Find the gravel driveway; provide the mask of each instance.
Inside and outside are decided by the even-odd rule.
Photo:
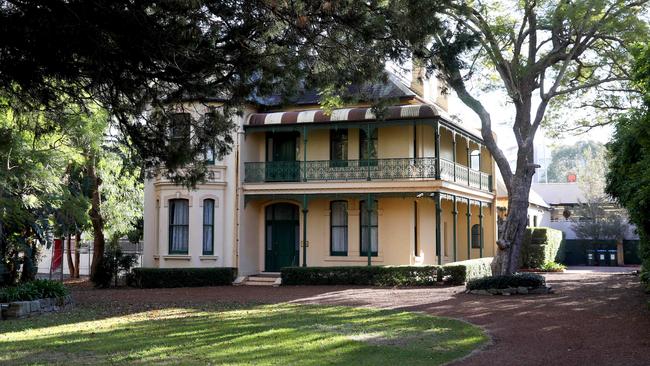
[[[638,276],[618,270],[613,272],[597,271],[584,267],[570,270],[565,273],[546,275],[548,283],[553,286],[555,293],[548,295],[514,296],[482,296],[463,294],[463,287],[390,289],[386,288],[318,287],[223,287],[137,290],[133,289],[95,290],[84,284],[73,286],[74,301],[81,306],[104,305],[131,311],[155,307],[198,305],[216,302],[263,303],[284,302],[365,306],[420,311],[436,315],[460,318],[485,328],[494,340],[490,346],[455,364],[465,365],[650,365],[650,311],[647,304],[648,298],[639,287]]]

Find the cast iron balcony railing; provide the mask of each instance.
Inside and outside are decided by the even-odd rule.
[[[360,160],[351,160],[291,161],[259,162],[245,162],[244,179],[245,183],[281,182],[340,181],[377,180],[428,179],[436,179],[436,158],[403,158]],[[491,191],[491,180],[489,175],[440,157],[440,179],[454,182],[477,189]]]

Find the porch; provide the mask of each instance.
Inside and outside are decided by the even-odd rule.
[[[494,207],[491,203],[440,192],[407,192],[400,194],[392,194],[282,195],[247,195],[243,216],[239,256],[239,271],[244,275],[278,271],[287,266],[412,265],[441,264],[450,262],[493,255],[496,229]]]

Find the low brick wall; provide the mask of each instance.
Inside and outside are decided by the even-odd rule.
[[[39,315],[43,313],[58,311],[68,306],[72,305],[72,299],[70,295],[58,298],[50,298],[27,301],[20,301],[0,304],[1,311],[1,315],[0,319],[12,319],[30,317]]]

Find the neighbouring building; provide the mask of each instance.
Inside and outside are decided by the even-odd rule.
[[[208,179],[191,190],[175,185],[163,176],[147,179],[145,186],[143,263],[145,267],[237,267],[241,276],[277,271],[286,266],[413,265],[436,264],[494,255],[496,245],[496,196],[494,180],[496,166],[479,133],[450,117],[447,111],[447,97],[436,84],[417,78],[409,85],[392,76],[386,84],[367,86],[360,95],[393,100],[380,122],[366,102],[327,113],[319,107],[317,93],[305,93],[290,106],[278,107],[271,98],[245,106],[242,115],[232,118],[238,127],[232,152],[219,161],[210,162]],[[220,100],[190,101],[179,112],[200,115],[220,106]]]
[[[585,202],[584,196],[578,183],[536,183],[532,185],[531,190],[537,192],[541,197],[550,207],[550,215],[545,216],[541,226],[549,227],[563,231],[565,239],[577,239],[573,226],[576,221],[583,220],[588,220],[588,218],[579,217],[576,209],[580,204]],[[638,240],[635,227],[628,223],[623,240]],[[627,212],[622,208],[612,202],[606,206],[606,210],[616,212],[627,218]]]

